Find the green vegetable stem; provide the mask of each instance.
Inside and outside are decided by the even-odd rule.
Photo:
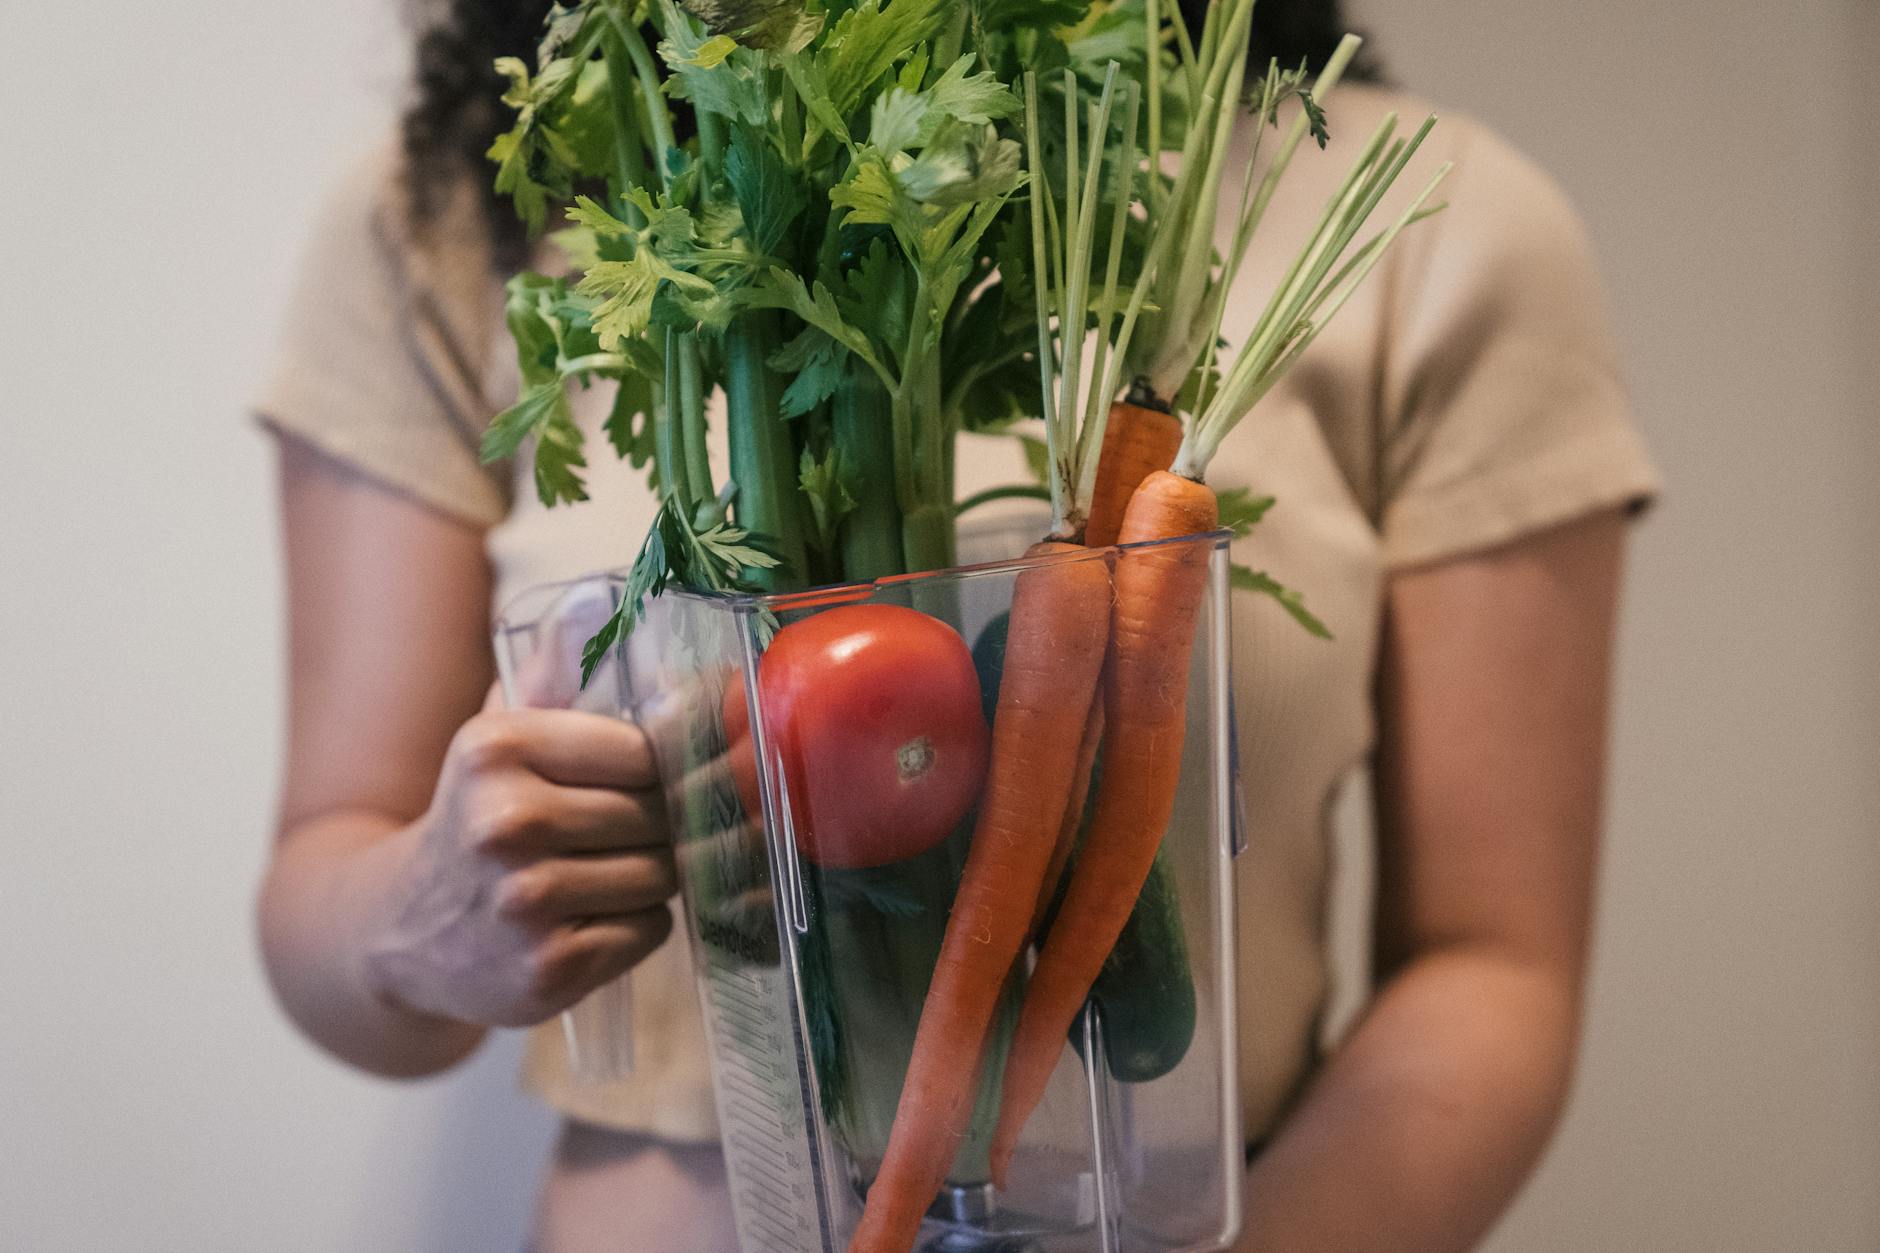
[[[765,537],[781,566],[755,574],[755,581],[767,590],[776,590],[786,573],[805,571],[806,559],[801,494],[798,489],[798,452],[792,430],[778,407],[781,388],[768,360],[776,347],[775,314],[757,310],[738,317],[724,335],[724,382],[729,441],[730,477],[735,486],[734,513],[741,528]]]
[[[904,572],[907,568],[901,544],[901,511],[895,492],[891,419],[888,394],[871,372],[858,370],[840,385],[832,401],[833,438],[851,469],[849,491],[854,504],[841,523],[840,554],[843,573],[850,580],[868,581]]]

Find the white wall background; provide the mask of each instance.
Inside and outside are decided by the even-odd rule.
[[[514,1249],[549,1126],[512,1092],[512,1060],[500,1051],[445,1082],[396,1089],[357,1078],[310,1052],[271,1010],[249,940],[248,905],[268,826],[280,710],[276,572],[268,450],[242,423],[311,203],[349,147],[374,134],[395,104],[402,54],[389,4],[262,2],[213,12],[103,0],[90,6],[11,5],[0,19],[5,168],[0,185],[0,1142],[0,1247],[47,1253],[100,1250],[465,1253]],[[1363,0],[1361,9],[1403,79],[1495,123],[1557,172],[1586,212],[1609,267],[1644,423],[1673,486],[1636,547],[1597,984],[1580,1095],[1555,1153],[1493,1246],[1498,1252],[1869,1253],[1880,1245],[1880,675],[1868,652],[1880,611],[1873,477],[1880,468],[1880,255],[1873,212],[1880,7],[1869,0],[1759,1]]]
[[[5,168],[0,179],[0,711],[0,1249],[53,1253],[477,1253],[517,1249],[550,1122],[514,1092],[513,1061],[497,1053],[448,1082],[399,1089],[363,1079],[314,1054],[271,1007],[250,939],[250,900],[269,831],[281,715],[277,571],[269,448],[242,420],[242,401],[260,374],[310,209],[354,142],[374,135],[394,105],[405,59],[394,5],[378,0],[202,6],[101,2],[91,6],[6,4],[0,11]]]
[[[1359,2],[1402,79],[1493,122],[1560,176],[1590,221],[1611,282],[1641,417],[1670,484],[1662,509],[1639,533],[1629,587],[1613,792],[1593,1006],[1578,1099],[1549,1163],[1493,1245],[1497,1253],[1880,1250],[1880,668],[1873,657],[1880,603],[1874,476],[1880,469],[1880,315],[1874,125],[1880,118],[1880,8],[1870,0],[1820,0],[1773,7],[1757,0]]]

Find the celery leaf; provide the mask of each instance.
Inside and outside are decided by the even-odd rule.
[[[868,336],[844,319],[830,290],[818,280],[812,292],[797,274],[779,267],[772,267],[753,284],[747,299],[752,307],[784,309],[794,313],[805,322],[822,331],[858,357],[881,377],[884,384],[892,389],[896,381],[887,374]]]
[[[672,0],[661,0],[667,18],[661,24],[665,34],[657,50],[671,72],[665,90],[674,97],[690,101],[696,109],[740,120],[751,126],[767,125],[770,115],[770,102],[761,55],[723,35],[701,37],[689,19],[679,12]]]
[[[866,0],[843,14],[826,33],[816,54],[816,72],[836,113],[845,115],[856,109],[868,89],[897,62],[940,33],[950,15],[954,0]]]
[[[646,469],[650,489],[657,495],[660,488],[655,459],[657,439],[657,410],[656,395],[648,375],[630,371],[620,381],[614,403],[603,425],[603,431],[616,454],[636,469]]]
[[[770,356],[768,364],[780,374],[791,379],[780,399],[779,414],[786,418],[798,417],[809,412],[836,393],[846,377],[845,363],[846,353],[840,344],[825,332],[813,326],[809,326]]]
[[[681,0],[682,7],[701,20],[713,34],[734,36],[738,44],[753,48],[797,51],[808,44],[820,30],[822,17],[808,12],[801,0]]]
[[[1216,491],[1220,526],[1232,531],[1237,538],[1247,536],[1276,502],[1273,496],[1254,496],[1248,487],[1235,487]]]
[[[809,504],[820,547],[826,550],[832,548],[836,528],[843,517],[855,508],[857,503],[849,487],[849,477],[840,446],[832,445],[820,460],[808,448],[802,452],[798,482]]]
[[[799,173],[788,164],[762,133],[740,125],[733,127],[723,172],[738,204],[744,230],[756,252],[767,254],[777,253],[790,227],[808,206],[808,194]]]
[[[1264,572],[1257,572],[1237,564],[1230,569],[1230,583],[1236,589],[1253,591],[1270,597],[1308,633],[1318,638],[1329,640],[1334,638],[1326,625],[1308,610],[1300,593],[1281,584]]]

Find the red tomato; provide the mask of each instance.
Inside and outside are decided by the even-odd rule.
[[[979,796],[987,765],[989,737],[971,653],[957,633],[939,620],[911,609],[887,605],[848,605],[824,611],[781,628],[759,663],[759,691],[766,723],[783,763],[798,848],[808,859],[829,868],[862,868],[903,860],[932,848],[953,829]]]
[[[754,747],[750,735],[745,687],[741,676],[734,674],[726,686],[721,705],[721,713],[727,741],[725,760],[745,814],[752,822],[762,822],[762,811],[758,768]]]

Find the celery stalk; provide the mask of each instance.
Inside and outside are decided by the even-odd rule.
[[[682,447],[692,496],[688,502],[695,514],[718,509],[707,445],[703,372],[696,332],[676,334],[670,342],[675,346],[678,357],[678,421],[684,430]],[[674,401],[675,395],[668,390],[667,399],[669,407]],[[668,412],[668,422],[675,416]]]
[[[869,581],[906,571],[901,544],[902,513],[895,492],[892,418],[888,393],[868,369],[858,366],[832,398],[831,411],[834,437],[853,470],[849,487],[856,506],[843,519],[840,538],[842,577],[849,581]]]
[[[955,563],[955,530],[953,506],[950,500],[934,503],[921,504],[904,516],[902,527],[903,556],[907,569],[914,571],[944,570]]]
[[[662,493],[676,502],[688,516],[693,498],[684,448],[684,430],[671,406],[680,395],[679,332],[668,329],[664,338],[663,354],[664,378],[662,389],[665,402],[656,418],[656,462]]]
[[[795,581],[799,586],[807,575],[804,530],[797,474],[798,452],[791,424],[779,414],[780,387],[768,360],[777,342],[775,313],[760,310],[740,316],[724,334],[726,407],[731,481],[737,486],[734,509],[739,526],[768,538],[783,565],[753,576],[766,590],[777,590]]]
[[[610,106],[613,123],[614,168],[610,185],[610,207],[625,215],[624,219],[636,225],[641,223],[641,215],[626,199],[632,188],[646,186],[649,181],[639,113],[635,100],[636,74],[630,52],[611,23],[602,33],[601,46],[608,74]]]

